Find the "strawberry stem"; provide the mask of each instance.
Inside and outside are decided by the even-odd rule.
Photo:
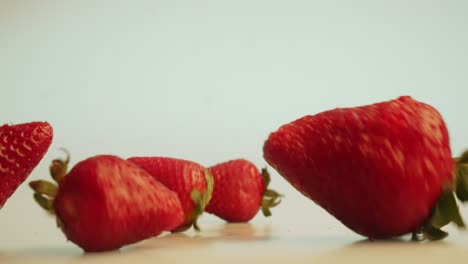
[[[29,185],[34,192],[34,198],[38,205],[49,213],[54,214],[53,202],[60,186],[56,185],[64,178],[67,173],[68,167],[70,160],[70,154],[67,149],[61,148],[61,149],[66,155],[66,160],[58,159],[53,160],[49,168],[50,174],[55,183],[43,180],[30,181]]]
[[[203,208],[204,209],[202,205],[203,196],[202,192],[197,189],[193,189],[191,193],[191,199],[194,201],[195,205],[195,209],[192,221],[191,222],[188,226],[187,229],[191,227],[193,224],[193,226],[196,231],[200,231],[200,229],[197,223],[197,221],[199,217],[203,212]]]
[[[30,181],[29,185],[34,191],[34,199],[40,207],[47,211],[49,213],[54,214],[53,203],[54,200],[58,190],[58,186],[54,183],[43,180],[38,180],[36,181]]]
[[[270,175],[266,168],[263,168],[261,171],[263,177],[264,185],[264,189],[263,196],[261,204],[261,210],[265,217],[268,217],[272,215],[271,211],[270,209],[278,205],[281,201],[281,197],[283,197],[283,195],[273,190],[269,189],[268,188],[269,183],[270,185],[271,179]]]
[[[66,174],[68,170],[68,165],[70,161],[70,154],[68,150],[64,148],[60,148],[66,155],[66,160],[58,159],[53,160],[49,168],[50,174],[52,178],[53,178],[55,182],[59,183],[61,180]]]
[[[195,205],[194,214],[193,212],[192,220],[187,224],[176,229],[174,232],[182,232],[187,230],[193,226],[196,231],[200,231],[197,221],[204,211],[205,208],[211,200],[214,186],[214,180],[212,174],[208,170],[204,170],[204,174],[206,182],[206,187],[205,191],[201,191],[197,189],[193,189],[190,194],[191,198]]]

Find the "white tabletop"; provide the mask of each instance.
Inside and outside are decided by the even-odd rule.
[[[447,239],[439,242],[411,242],[409,236],[383,241],[371,241],[352,232],[312,202],[289,189],[284,190],[291,192],[278,207],[274,208],[272,217],[266,218],[260,213],[248,223],[236,224],[229,224],[210,214],[203,214],[199,221],[201,232],[196,232],[192,229],[186,232],[178,234],[165,233],[160,236],[125,247],[117,251],[86,254],[77,246],[67,241],[55,224],[53,217],[48,216],[32,203],[28,203],[30,196],[22,185],[19,195],[12,198],[0,213],[0,263],[26,264],[49,263],[160,263],[204,263],[208,264],[223,263],[312,263],[397,263],[406,263],[414,261],[421,263],[434,263],[462,261],[468,259],[468,232],[460,231],[452,226],[443,228],[451,234]],[[464,207],[462,212],[467,220],[467,211]]]
[[[46,246],[37,245],[29,248],[13,248],[6,250],[0,250],[0,263],[22,264],[31,263],[75,263],[79,264],[92,263],[313,263],[407,263],[415,261],[419,263],[437,263],[463,261],[468,258],[467,237],[458,235],[443,242],[419,243],[409,242],[407,236],[401,239],[386,241],[370,241],[351,234],[315,234],[306,229],[282,228],[272,224],[213,224],[204,227],[201,233],[188,232],[183,234],[168,234],[126,247],[118,251],[102,253],[84,254],[75,246],[65,242],[56,245]]]

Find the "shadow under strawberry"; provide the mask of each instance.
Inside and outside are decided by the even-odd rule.
[[[227,223],[225,224],[211,226],[204,228],[202,232],[196,232],[174,233],[153,239],[149,239],[141,243],[127,247],[125,250],[129,252],[135,252],[160,249],[162,250],[177,249],[179,250],[203,248],[214,245],[218,243],[244,243],[266,241],[273,239],[273,231],[271,225],[255,225],[248,223]]]
[[[81,256],[85,253],[79,249],[75,247],[65,245],[63,246],[49,246],[27,247],[13,250],[9,252],[10,257],[21,258],[46,258],[50,257],[59,258],[72,258]],[[0,253],[0,263],[11,263],[9,262],[2,262],[1,260],[2,258]]]

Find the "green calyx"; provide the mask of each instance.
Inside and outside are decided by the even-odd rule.
[[[264,185],[264,189],[263,196],[261,204],[261,210],[265,217],[268,217],[272,215],[271,211],[270,209],[277,206],[281,201],[281,197],[283,197],[284,196],[275,191],[268,188],[269,183],[270,185],[271,179],[270,175],[266,168],[262,168],[261,173],[263,177]]]
[[[66,160],[58,159],[53,160],[49,168],[50,174],[54,181],[58,183],[61,181],[61,180],[66,174],[68,170],[68,165],[70,161],[70,154],[67,149],[61,148],[60,148],[66,155]]]
[[[437,240],[441,240],[448,236],[448,233],[442,230],[441,228],[453,222],[459,229],[465,229],[466,227],[458,208],[456,197],[460,202],[464,202],[468,200],[468,151],[465,151],[460,158],[454,158],[454,185],[444,186],[441,194],[429,218],[417,231],[413,232],[412,239],[417,241],[426,240],[434,241]]]
[[[66,160],[57,159],[53,160],[49,168],[50,174],[54,182],[42,180],[30,181],[29,186],[34,190],[34,198],[38,205],[44,209],[48,213],[54,214],[53,202],[58,191],[58,185],[63,178],[66,174],[68,169],[68,165],[70,160],[70,156],[68,151],[64,149],[60,149],[65,152],[66,156]]]
[[[454,159],[456,164],[455,169],[455,173],[456,177],[455,182],[455,192],[458,199],[463,202],[468,201],[468,151],[465,151],[462,155],[462,156],[456,159]]]
[[[200,231],[197,221],[204,211],[204,210],[210,201],[211,200],[214,186],[214,180],[212,174],[206,169],[204,173],[206,183],[206,187],[205,192],[197,189],[193,189],[190,194],[191,198],[195,205],[195,208],[190,222],[185,225],[180,227],[173,232],[182,232],[187,230],[193,226],[196,231]]]

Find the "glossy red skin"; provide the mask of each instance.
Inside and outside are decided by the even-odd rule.
[[[447,129],[443,120],[437,110],[426,104],[416,101],[409,97],[401,97],[397,99],[363,107],[335,109],[312,116],[307,116],[285,125],[270,135],[263,148],[266,161],[297,189],[322,207],[348,227],[361,235],[376,239],[394,237],[415,231],[428,217],[440,194],[443,184],[451,184],[453,164]]]
[[[85,252],[105,251],[117,249],[125,245],[131,244],[158,235],[163,231],[172,229],[183,221],[183,214],[181,205],[177,195],[155,180],[147,173],[135,165],[116,156],[104,155],[92,157],[80,162],[64,177],[59,186],[59,190],[54,203],[55,212],[65,234],[68,239],[82,248]]]
[[[253,163],[244,159],[237,159],[218,164],[209,168],[213,176],[215,182],[211,201],[208,205],[205,210],[229,222],[248,222],[256,215],[260,208],[265,187],[262,174]]]
[[[0,209],[7,200],[26,179],[42,159],[52,142],[53,136],[53,130],[49,123],[45,122],[33,122],[24,124],[12,125],[6,124],[0,127]]]
[[[185,217],[185,222],[178,227],[185,226],[192,223],[193,221],[195,209],[195,205],[190,195],[193,189],[197,189],[203,192],[207,187],[205,175],[206,168],[199,164],[191,161],[167,157],[133,157],[128,159],[128,161],[132,162],[146,171],[157,180],[173,191],[177,193],[182,205]]]

